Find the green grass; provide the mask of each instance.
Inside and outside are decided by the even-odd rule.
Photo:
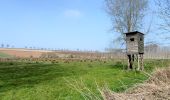
[[[102,87],[107,85],[111,90],[117,92],[121,92],[137,83],[140,83],[149,78],[141,72],[133,71],[129,71],[125,70],[126,61],[110,61],[106,63],[98,62],[73,62],[65,64],[65,63],[50,64],[40,63],[32,63],[10,62],[1,62],[0,65],[0,100],[79,100],[84,99],[83,95],[86,95],[87,98],[94,97],[93,92],[101,99],[97,86]],[[155,67],[159,67],[168,66],[168,60],[145,60],[146,71],[150,73]],[[80,90],[79,93],[76,89]]]
[[[13,56],[0,52],[0,58],[11,58]]]

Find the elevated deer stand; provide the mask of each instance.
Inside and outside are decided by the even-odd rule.
[[[140,32],[136,31],[134,32],[125,33],[126,35],[126,49],[128,61],[128,69],[133,69],[133,65],[136,58],[137,63],[138,61],[138,66],[137,70],[144,70],[143,62],[144,46],[144,34]]]

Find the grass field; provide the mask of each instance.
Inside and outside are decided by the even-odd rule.
[[[11,58],[13,56],[0,52],[0,58]]]
[[[129,71],[125,70],[126,63],[123,63],[126,61],[110,61],[106,63],[100,62],[82,62],[60,63],[53,64],[47,63],[32,63],[10,62],[1,62],[0,65],[0,100],[80,100],[86,98],[90,99],[94,99],[98,98],[102,99],[98,90],[99,86],[100,87],[108,86],[112,91],[119,92],[123,91],[128,88],[135,84],[140,83],[147,79],[149,77],[141,72],[133,71]],[[148,73],[152,72],[155,67],[161,67],[168,66],[169,60],[146,60],[145,63],[145,68]]]

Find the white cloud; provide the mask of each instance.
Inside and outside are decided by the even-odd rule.
[[[69,17],[78,18],[82,16],[82,13],[78,10],[68,9],[70,10],[65,10],[64,12],[64,16]]]

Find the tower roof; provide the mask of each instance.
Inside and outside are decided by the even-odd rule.
[[[126,34],[134,34],[139,33],[144,35],[145,34],[138,31],[134,31],[134,32],[123,33]]]

